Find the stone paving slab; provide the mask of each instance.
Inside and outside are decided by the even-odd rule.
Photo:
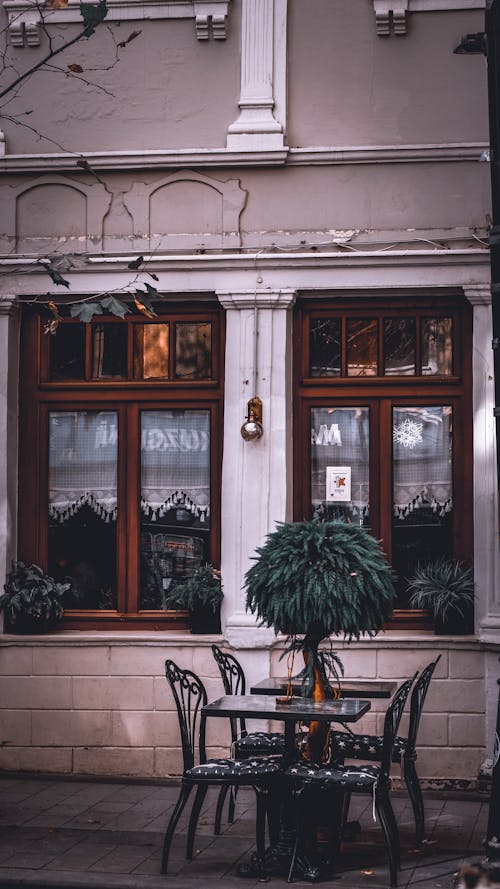
[[[182,816],[172,843],[168,877],[159,874],[164,831],[178,794],[178,785],[156,783],[71,780],[12,776],[0,773],[0,889],[84,889],[222,889],[257,889],[257,879],[242,880],[236,876],[237,863],[248,859],[254,848],[254,793],[242,788],[236,800],[236,819],[232,826],[223,821],[221,836],[215,838],[213,830],[217,789],[210,790],[199,820],[193,862],[184,860],[189,804]],[[422,847],[415,847],[413,813],[407,797],[403,792],[394,795],[394,806],[401,836],[402,868],[399,877],[400,889],[457,889],[457,875],[464,864],[473,864],[483,859],[482,843],[486,830],[488,799],[431,795],[426,798],[426,826],[429,841]],[[343,889],[387,889],[388,869],[381,827],[372,820],[371,799],[353,797],[350,818],[361,822],[362,830],[356,841],[344,844],[337,872],[322,884]],[[287,885],[284,877],[271,877],[269,885],[281,889]],[[294,880],[295,889],[311,885],[300,880]],[[489,884],[489,889],[500,888],[500,884]]]

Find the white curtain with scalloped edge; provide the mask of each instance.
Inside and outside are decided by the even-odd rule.
[[[86,504],[105,522],[114,521],[117,516],[118,416],[116,411],[58,411],[49,414],[49,516],[56,521],[65,522]],[[141,510],[152,521],[161,518],[170,507],[183,506],[203,522],[208,522],[210,510],[210,416],[208,410],[179,410],[142,411],[140,437],[141,459]]]
[[[51,411],[49,417],[49,514],[51,518],[62,523],[78,512],[86,504],[105,522],[115,521],[117,514],[117,464],[118,442],[118,417],[115,411],[81,411]]]

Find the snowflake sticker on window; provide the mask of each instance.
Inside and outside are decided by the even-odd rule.
[[[351,501],[351,466],[335,467],[328,466],[326,469],[326,488],[325,501],[347,502]]]
[[[393,441],[399,444],[406,448],[412,448],[423,441],[422,435],[423,425],[408,418],[393,427]]]

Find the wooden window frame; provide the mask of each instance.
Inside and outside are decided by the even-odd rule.
[[[212,321],[212,378],[196,380],[102,380],[50,381],[48,377],[49,361],[49,341],[42,331],[42,321],[38,310],[24,307],[21,331],[19,505],[18,516],[18,557],[29,563],[33,562],[48,570],[48,418],[50,410],[117,410],[119,415],[118,463],[117,574],[117,611],[69,610],[64,615],[63,629],[183,629],[187,627],[187,612],[139,611],[139,566],[140,410],[202,409],[210,412],[210,474],[211,508],[210,563],[220,565],[220,498],[222,451],[223,397],[224,314],[216,302],[196,304],[158,307],[155,322],[170,321],[179,321]],[[129,369],[131,364],[132,326],[147,321],[135,316],[121,320],[97,316],[94,323],[123,323],[129,325]],[[90,323],[86,328],[86,365],[89,369]]]
[[[463,296],[396,297],[389,295],[376,298],[338,298],[315,300],[299,300],[295,309],[294,334],[296,362],[294,368],[294,414],[296,418],[294,456],[294,519],[298,520],[310,518],[311,485],[310,473],[304,473],[304,466],[311,466],[310,408],[325,406],[370,406],[370,503],[371,531],[381,542],[390,562],[392,551],[392,458],[384,460],[383,455],[392,454],[391,415],[392,407],[451,404],[454,410],[453,467],[454,508],[453,513],[453,557],[471,563],[473,558],[473,530],[472,513],[473,491],[472,392],[472,309]],[[433,376],[429,375],[353,377],[309,377],[309,318],[314,317],[341,317],[343,329],[348,317],[397,317],[401,315],[425,317],[453,316],[453,375]],[[387,629],[430,629],[433,624],[428,614],[422,610],[396,609]],[[379,331],[379,367],[383,367],[381,349],[383,334]],[[345,369],[346,351],[343,347],[342,369]],[[417,336],[417,354],[420,349]]]

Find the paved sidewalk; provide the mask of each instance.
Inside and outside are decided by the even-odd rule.
[[[42,777],[14,777],[2,772],[0,776],[0,889],[22,886],[50,889],[76,889],[83,886],[110,889],[211,889],[218,887],[252,889],[258,881],[235,876],[236,863],[247,860],[254,846],[254,793],[241,789],[236,803],[237,817],[233,825],[223,824],[223,834],[214,838],[213,831],[216,791],[210,791],[198,825],[195,860],[186,863],[184,856],[187,817],[184,813],[173,841],[168,876],[160,876],[160,856],[166,822],[179,793],[177,784],[74,780]],[[489,800],[476,797],[426,796],[426,818],[429,841],[422,849],[414,846],[414,822],[408,798],[402,793],[393,797],[402,842],[402,868],[399,881],[400,889],[453,889],[457,873],[464,864],[482,859]],[[321,885],[338,885],[345,889],[379,888],[388,886],[388,870],[380,825],[372,821],[371,806],[365,799],[353,799],[350,817],[359,819],[363,829],[356,842],[346,843],[339,862],[338,877],[325,880]],[[284,888],[286,879],[274,876],[269,885]],[[310,885],[296,880],[295,887]]]

